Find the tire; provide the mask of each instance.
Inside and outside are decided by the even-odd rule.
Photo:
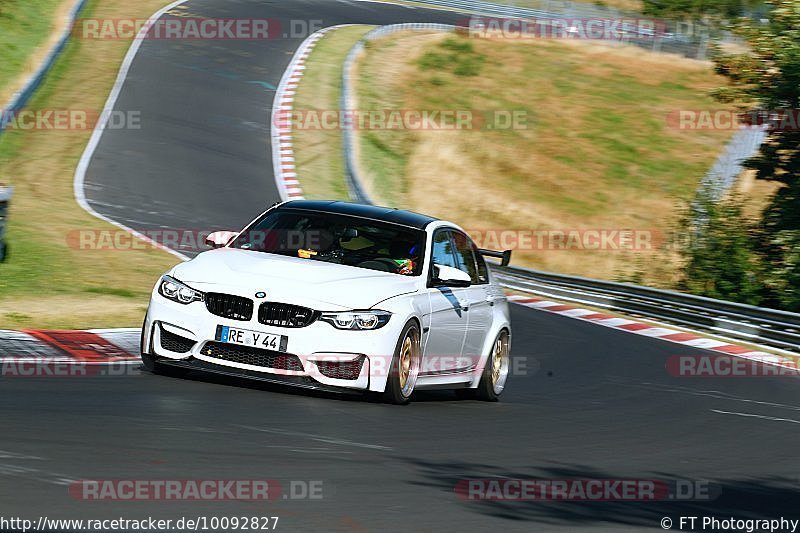
[[[384,400],[389,403],[400,405],[408,404],[413,394],[421,363],[420,329],[416,321],[411,321],[406,324],[399,336],[390,368],[386,388],[384,392]]]
[[[463,399],[474,399],[491,402],[496,402],[503,391],[507,380],[509,367],[509,343],[510,337],[508,331],[504,330],[498,334],[492,346],[492,350],[485,364],[478,387],[474,389],[456,389],[456,396]]]
[[[5,242],[1,241],[0,242],[0,263],[4,262],[7,258],[8,254],[8,246]]]
[[[141,353],[141,357],[144,368],[150,372],[157,373],[156,358],[149,354]]]

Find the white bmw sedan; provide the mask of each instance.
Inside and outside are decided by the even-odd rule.
[[[507,300],[481,256],[492,255],[507,263],[511,254],[479,250],[463,230],[451,223],[407,211],[334,201],[289,201],[270,208],[240,232],[215,232],[205,241],[215,248],[173,268],[156,283],[143,327],[141,349],[144,366],[151,371],[178,374],[197,369],[314,389],[382,392],[388,402],[406,404],[416,389],[455,389],[459,395],[496,402],[508,378],[511,330]]]

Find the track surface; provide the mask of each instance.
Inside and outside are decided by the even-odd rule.
[[[512,531],[656,528],[662,516],[701,515],[746,518],[798,517],[800,472],[796,443],[800,433],[800,383],[792,379],[683,379],[670,377],[664,367],[669,356],[708,353],[515,306],[513,357],[527,364],[527,374],[514,376],[502,401],[498,405],[456,400],[450,393],[427,393],[405,409],[362,400],[294,392],[220,378],[171,379],[134,370],[120,377],[49,378],[3,378],[0,382],[0,516],[80,518],[267,514],[280,516],[282,530],[433,531],[502,529]],[[269,157],[269,111],[273,94],[255,81],[276,85],[300,38],[264,42],[144,42],[118,103],[118,109],[142,110],[142,131],[106,131],[87,175],[87,196],[95,209],[137,229],[238,227],[276,198]],[[453,492],[457,479],[497,476],[532,478],[626,478],[710,480],[721,485],[721,496],[712,502],[536,503],[461,502]],[[84,502],[68,496],[68,479],[245,479],[322,480],[323,501],[231,502]],[[189,15],[228,18],[322,19],[324,26],[349,22],[451,21],[455,15],[364,3],[324,1],[273,2],[202,0],[187,3]]]
[[[668,356],[676,354],[676,346],[514,305],[514,358],[527,357],[528,376],[516,376],[498,405],[456,400],[449,392],[426,393],[405,409],[357,399],[294,392],[218,378],[173,379],[135,371],[130,376],[97,378],[8,379],[4,381],[0,465],[0,515],[99,517],[274,514],[281,517],[283,530],[329,529],[364,531],[530,530],[657,527],[662,516],[715,514],[742,517],[797,516],[798,424],[714,413],[712,409],[800,420],[796,381],[788,379],[689,380],[669,377],[663,367]],[[461,502],[452,490],[459,478],[497,476],[544,478],[624,478],[712,480],[721,484],[722,496],[713,502],[615,503]],[[268,504],[167,502],[147,503],[75,501],[68,494],[62,479],[234,479],[323,480],[323,501],[280,501]]]
[[[275,39],[255,41],[243,40],[222,40],[144,41],[118,99],[116,109],[141,113],[141,130],[106,130],[84,177],[87,201],[98,212],[137,230],[180,229],[200,231],[210,229],[238,229],[280,198],[274,180],[271,158],[270,122],[274,91],[295,50],[307,35],[283,38],[284,33],[292,34],[293,20],[324,27],[345,23],[384,24],[404,22],[430,22],[453,23],[464,16],[444,11],[420,10],[378,3],[312,0],[282,1],[240,0],[193,0],[182,5],[187,9],[171,10],[184,16],[223,19],[277,19],[281,31]],[[296,22],[294,27],[301,30],[305,24]],[[192,256],[193,250],[180,250]]]

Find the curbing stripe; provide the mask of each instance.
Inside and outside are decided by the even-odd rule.
[[[306,62],[313,49],[322,37],[333,30],[345,27],[354,26],[354,24],[343,24],[328,27],[320,30],[307,37],[297,50],[284,73],[275,94],[271,119],[271,132],[274,173],[276,184],[283,200],[301,200],[305,198],[301,187],[297,179],[293,146],[293,140],[291,115],[297,88],[306,68]]]
[[[139,361],[138,348],[140,329],[120,329],[94,330],[89,331],[43,330],[9,331],[0,330],[0,363],[30,362],[103,365],[135,363]]]
[[[696,348],[704,349],[777,366],[794,369],[798,366],[794,359],[792,359],[715,339],[703,337],[697,334],[622,318],[610,318],[606,315],[590,310],[522,295],[508,294],[509,302],[536,310],[548,312],[574,319],[590,322],[617,330]]]

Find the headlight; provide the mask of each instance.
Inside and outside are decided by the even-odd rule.
[[[372,330],[381,328],[390,320],[391,313],[384,311],[349,311],[351,312],[328,313],[321,314],[321,320],[328,322],[338,329],[349,330]]]
[[[197,301],[202,301],[204,297],[203,293],[192,288],[179,281],[174,278],[164,275],[160,281],[158,291],[164,297],[178,303],[187,304]]]

